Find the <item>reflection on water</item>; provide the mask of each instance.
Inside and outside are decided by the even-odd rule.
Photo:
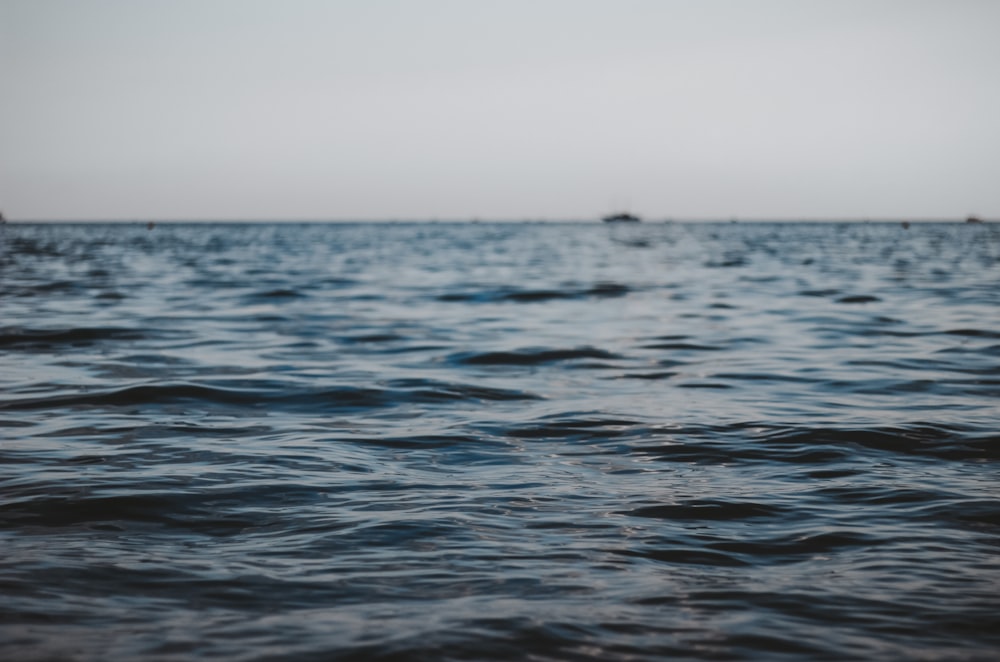
[[[1000,592],[997,397],[1000,393],[1000,232],[991,224],[662,224],[594,225],[414,224],[8,225],[0,228],[0,561],[0,655],[8,659],[142,660],[393,659],[990,659],[1000,646],[996,595]]]

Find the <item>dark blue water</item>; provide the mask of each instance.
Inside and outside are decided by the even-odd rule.
[[[1000,649],[1000,227],[987,224],[643,224],[634,226],[494,224],[30,225],[7,224],[0,233],[0,657],[13,660],[849,660],[994,660]]]

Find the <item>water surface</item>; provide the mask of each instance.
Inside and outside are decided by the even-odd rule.
[[[900,224],[467,224],[97,224],[7,224],[0,232],[0,657],[45,660],[483,660],[994,659],[1000,649],[1000,286],[1000,233],[994,225]]]

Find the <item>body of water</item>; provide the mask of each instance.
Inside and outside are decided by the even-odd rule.
[[[629,224],[271,224],[8,224],[0,230],[0,657],[12,660],[892,660],[994,660],[1000,649],[1000,227],[988,224]]]

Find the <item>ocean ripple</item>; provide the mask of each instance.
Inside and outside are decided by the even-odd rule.
[[[158,224],[151,231],[142,224],[8,224],[0,227],[0,587],[0,658],[15,660],[606,660],[992,660],[1000,648],[997,470],[1000,333],[990,324],[1000,306],[1000,236],[995,225],[802,223],[640,224],[628,228],[588,224]]]

